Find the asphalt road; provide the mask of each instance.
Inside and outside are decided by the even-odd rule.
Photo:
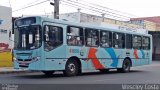
[[[55,73],[53,76],[48,77],[44,76],[44,74],[40,72],[28,73],[22,73],[4,74],[0,74],[0,83],[3,84],[160,84],[160,62],[156,61],[155,61],[150,65],[149,65],[137,67],[132,68],[132,71],[129,73],[118,73],[117,71],[113,70],[107,73],[93,72],[90,73],[86,72],[79,76],[70,77],[66,77],[60,72]]]

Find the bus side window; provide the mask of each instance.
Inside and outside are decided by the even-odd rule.
[[[98,30],[92,29],[87,28],[86,30],[85,28],[85,36],[86,36],[85,38],[86,42],[86,46],[91,46],[95,47],[99,46],[99,40],[98,36],[99,38],[99,34]]]
[[[84,37],[83,32],[83,28],[72,26],[68,26],[67,29],[67,43],[70,45],[79,46],[83,45],[84,39],[83,41]]]
[[[140,36],[134,35],[133,38],[132,42],[133,40],[133,48],[136,49],[141,49],[142,43],[142,37]]]
[[[113,33],[113,47],[116,48],[125,48],[125,34],[119,33]]]
[[[142,46],[144,50],[149,50],[150,48],[150,38],[148,37],[143,37],[142,40]]]
[[[126,48],[128,49],[132,49],[132,35],[130,34],[126,34]]]
[[[100,34],[100,46],[103,47],[112,47],[112,33],[107,31],[101,31]]]

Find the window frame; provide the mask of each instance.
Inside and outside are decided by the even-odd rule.
[[[132,34],[128,34],[126,33],[125,39],[126,37],[125,42],[126,46],[125,44],[126,49],[132,49],[133,47],[133,42],[132,38],[133,40],[133,35]],[[127,36],[130,36],[131,38],[132,39],[128,41]],[[131,45],[131,47],[127,47],[127,43],[130,43]]]
[[[138,35],[132,35],[132,48],[134,49],[138,49],[138,50],[142,49],[142,36]],[[135,43],[133,40],[135,36],[140,37],[141,37],[141,43],[140,41],[141,45],[139,49],[137,45],[135,48],[133,44]],[[136,43],[138,44],[138,40]]]
[[[38,24],[34,24],[36,25],[30,25],[28,26],[28,25],[14,28],[16,34],[17,32],[20,33],[19,30],[20,28],[27,27],[30,29],[31,29],[32,26],[38,26],[39,28],[39,43],[40,43],[39,47],[33,48],[35,49],[29,49],[32,50],[36,49],[41,48],[43,41],[43,33],[42,35],[43,30],[42,26]],[[20,48],[19,45],[20,42],[14,41],[14,47],[12,47],[16,50],[29,50],[27,49],[22,49],[22,45]],[[15,35],[14,38],[20,37],[18,33],[18,36]],[[20,39],[19,41],[21,41]],[[28,34],[28,33],[27,32],[27,34]]]
[[[118,49],[124,49],[125,47],[125,38],[125,33],[117,32],[113,32],[112,35],[112,44],[113,42],[112,46],[113,48]],[[115,33],[120,34],[123,36],[124,36],[124,37],[121,38],[124,39],[124,40],[121,40],[119,41],[122,43],[122,47],[117,46],[119,47],[115,47],[115,41],[117,41],[114,37],[114,35]],[[124,45],[124,46],[123,47],[123,45]]]
[[[99,37],[100,37],[99,40],[99,46],[103,48],[109,48],[113,46],[113,32],[111,31],[104,30],[100,30],[99,34],[100,32]],[[112,44],[107,47],[108,46],[102,46],[101,44],[102,40],[101,42],[102,34],[103,32],[108,33],[109,33],[109,39],[106,40],[110,42],[106,42],[110,44],[110,43]],[[110,37],[110,35],[111,35],[111,36]]]
[[[79,26],[72,26],[72,25],[69,25],[67,26],[67,30],[66,30],[66,42],[68,46],[83,46],[84,45],[84,42],[85,42],[84,39],[85,37],[84,37],[84,30],[83,27],[79,27]],[[74,36],[74,37],[79,37],[82,38],[82,44],[81,45],[78,45],[78,44],[76,45],[76,44],[72,45],[68,43],[68,36]],[[81,36],[81,35],[80,36],[74,36],[74,35],[67,35],[68,34],[68,30],[70,30],[70,27],[73,27],[73,28],[79,28],[80,31],[81,32],[82,29],[82,33],[83,35]],[[81,33],[80,34],[81,34]]]
[[[144,50],[150,50],[150,37],[144,36],[142,38],[142,49]],[[149,42],[148,40],[148,43],[144,43],[143,38],[148,38]],[[148,45],[147,49],[145,48],[144,48],[143,44],[148,44]]]
[[[44,24],[43,36],[44,48],[44,50],[48,52],[51,51],[60,46],[63,45],[64,41],[63,36],[63,31],[64,33],[63,27],[56,25],[52,25],[46,24],[45,26]],[[45,37],[46,26],[57,27],[61,29],[61,33],[62,35],[61,36],[62,40],[61,44],[60,44],[56,46],[50,50],[46,50],[45,47],[46,49],[45,45],[46,41],[45,40],[44,41]]]
[[[99,31],[100,33],[99,29],[93,28],[86,28],[84,29],[85,35],[84,33],[85,37],[84,40],[85,38],[85,44],[83,44],[87,47],[99,47],[99,43],[100,39],[99,40],[100,35]],[[98,42],[98,45],[96,46],[91,45],[87,45],[87,38],[91,38],[91,44],[92,42],[92,37],[88,37],[87,34],[89,32],[86,32],[91,30],[93,30],[97,32],[96,34]],[[87,29],[88,29],[88,30],[87,31]],[[97,37],[97,35],[98,35],[98,36]]]

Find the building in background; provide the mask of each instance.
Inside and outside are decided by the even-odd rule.
[[[147,30],[148,29],[150,31],[160,31],[160,16],[157,16],[153,17],[147,17],[135,18],[131,18],[130,22],[131,21],[134,22],[138,22],[143,24]]]
[[[69,21],[84,23],[91,23],[96,25],[98,24],[99,26],[102,22],[104,25],[104,23],[113,25],[124,26],[122,27],[136,28],[136,29],[139,28],[143,29],[144,28],[143,24],[137,23],[133,23],[128,20],[129,21],[121,21],[113,19],[102,17],[104,16],[98,16],[85,13],[79,12],[72,12],[74,13],[70,13],[60,14],[60,19],[61,19]]]
[[[0,66],[11,66],[12,64],[12,55],[11,51],[13,47],[12,43],[11,39],[10,41],[12,34],[11,36],[12,32],[11,34],[12,28],[12,9],[8,7],[0,6]]]

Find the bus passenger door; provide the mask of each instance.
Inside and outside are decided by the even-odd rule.
[[[63,45],[63,37],[66,37],[63,35],[64,27],[64,26],[60,24],[50,23],[45,23],[44,28],[44,54],[45,66],[47,70],[60,70],[64,67],[61,66],[65,57],[66,57],[65,52],[65,47]]]

